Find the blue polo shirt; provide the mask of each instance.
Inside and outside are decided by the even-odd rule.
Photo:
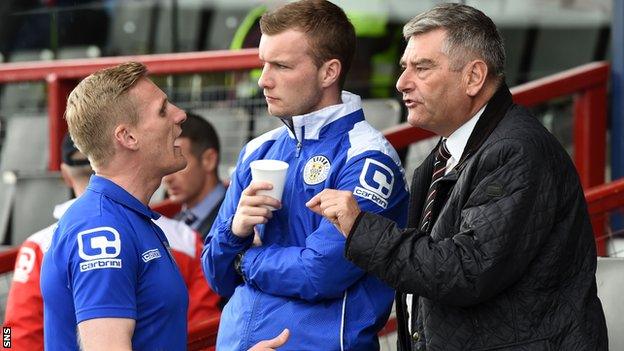
[[[136,321],[132,342],[133,350],[186,350],[188,297],[183,279],[169,251],[169,244],[161,229],[150,220],[160,217],[122,188],[109,180],[98,176],[92,176],[86,191],[67,211],[60,220],[52,240],[51,247],[44,257],[41,273],[41,288],[44,301],[44,341],[46,350],[79,350],[76,334],[77,324],[83,321],[96,318],[130,318]]]

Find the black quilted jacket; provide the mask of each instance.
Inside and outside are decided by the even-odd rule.
[[[397,290],[397,313],[399,321],[399,350],[423,349],[436,350],[607,350],[607,335],[604,314],[595,289],[596,252],[591,226],[582,189],[574,166],[563,148],[526,109],[512,104],[510,92],[504,84],[492,98],[476,126],[457,167],[443,178],[435,203],[439,205],[433,212],[437,219],[429,234],[416,229],[399,229],[389,220],[373,214],[361,213],[347,241],[346,256],[360,267],[374,274]],[[409,228],[418,226],[433,167],[433,153],[414,173],[410,203]],[[418,296],[418,325],[413,336],[408,333],[404,297],[407,292]]]

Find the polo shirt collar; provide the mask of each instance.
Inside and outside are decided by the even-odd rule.
[[[151,219],[158,219],[160,215],[141,202],[135,197],[109,179],[96,175],[92,175],[87,189],[88,190],[100,193],[114,201],[127,207]]]

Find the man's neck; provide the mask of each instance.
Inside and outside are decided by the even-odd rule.
[[[148,205],[151,198],[160,185],[162,180],[162,176],[153,175],[131,162],[126,162],[118,159],[112,161],[104,167],[100,167],[96,174],[110,180],[125,190],[144,204]]]
[[[341,104],[342,102],[341,90],[336,87],[326,88],[323,92],[321,99],[315,108],[314,112],[315,112],[330,106]]]
[[[487,82],[483,87],[479,93],[473,98],[472,98],[465,114],[458,124],[454,128],[441,132],[436,133],[447,138],[456,131],[460,128],[477,114],[477,112],[485,106],[496,92],[499,86],[499,84],[495,82]]]

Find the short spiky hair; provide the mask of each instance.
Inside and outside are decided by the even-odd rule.
[[[503,41],[493,21],[482,12],[470,6],[453,3],[445,3],[437,6],[411,19],[403,28],[403,33],[406,40],[413,36],[426,33],[438,29],[446,30],[447,36],[444,51],[450,58],[454,68],[462,67],[469,60],[477,57],[483,60],[487,65],[490,76],[500,79],[504,76],[505,54]]]
[[[95,168],[104,165],[113,153],[112,136],[115,127],[121,122],[127,122],[135,125],[138,121],[138,115],[135,104],[127,93],[139,80],[147,75],[147,69],[143,64],[135,62],[129,62],[114,67],[101,70],[94,73],[82,80],[74,90],[69,94],[65,116],[71,137],[78,149],[89,158]]]
[[[342,89],[355,52],[355,31],[353,26],[342,9],[329,1],[321,0],[300,0],[283,6],[274,11],[265,13],[260,20],[261,32],[266,35],[275,35],[291,29],[301,31],[307,35],[311,47],[310,54],[318,68],[329,59],[338,59],[341,63],[341,70],[339,84]]]

